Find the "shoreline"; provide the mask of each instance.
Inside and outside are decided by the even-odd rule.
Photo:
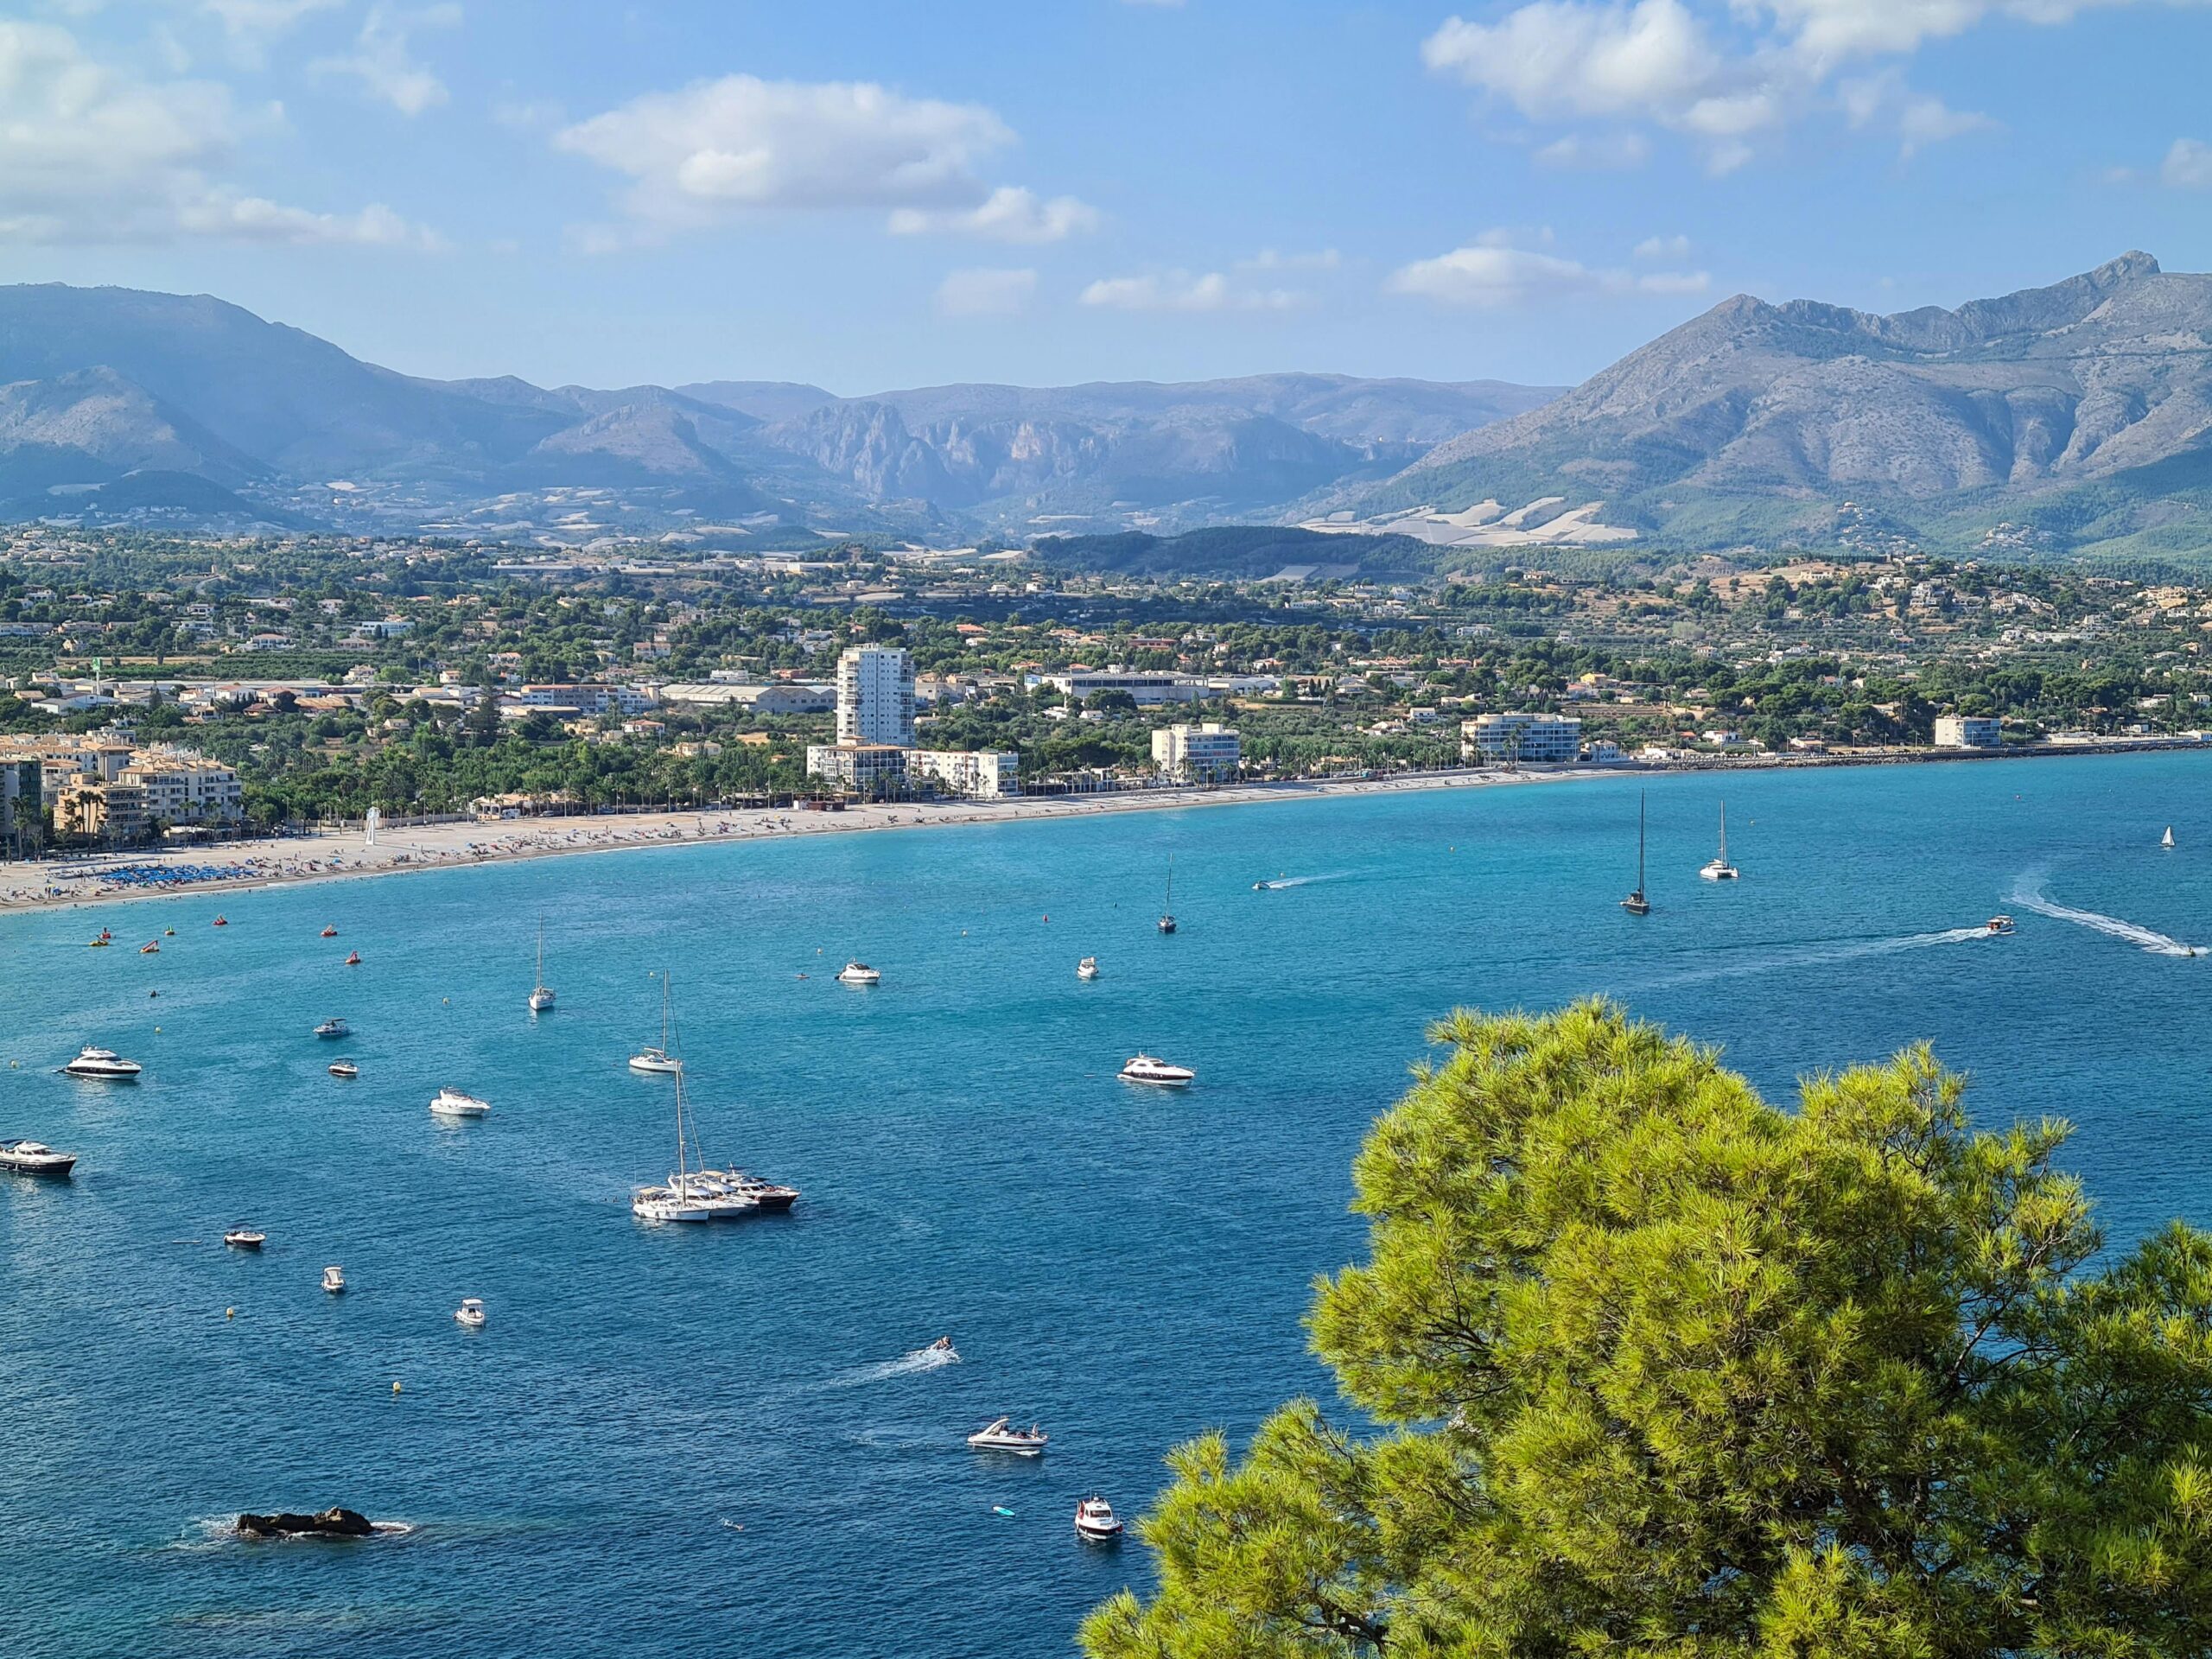
[[[747,842],[808,836],[1082,818],[1112,813],[1238,805],[1360,795],[1491,787],[1677,773],[1963,762],[2201,748],[2200,742],[2141,741],[1992,752],[1917,751],[1713,760],[1704,765],[1574,765],[1534,770],[1466,768],[1370,778],[1243,784],[1210,789],[1158,789],[1086,795],[1021,797],[1000,804],[969,801],[855,804],[836,811],[763,808],[536,817],[389,827],[372,848],[360,830],[246,841],[182,852],[116,853],[0,867],[0,915],[167,899],[594,854]],[[234,875],[149,884],[55,880],[72,863],[111,868],[142,866],[239,872]]]

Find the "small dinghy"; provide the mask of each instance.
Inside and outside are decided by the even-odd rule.
[[[321,1283],[322,1289],[327,1293],[334,1294],[342,1294],[347,1288],[342,1266],[330,1265],[322,1269]]]

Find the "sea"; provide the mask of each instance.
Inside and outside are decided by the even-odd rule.
[[[1543,1009],[1596,993],[1708,1044],[1779,1103],[1802,1077],[1931,1040],[1987,1125],[2058,1114],[2077,1126],[2067,1151],[2115,1245],[2177,1217],[2211,1225],[2212,943],[2212,755],[2165,754],[1566,780],[613,853],[0,918],[0,1128],[79,1153],[72,1181],[0,1180],[0,1647],[14,1656],[770,1655],[1067,1656],[1085,1611],[1151,1573],[1142,1547],[1080,1544],[1071,1512],[1094,1492],[1134,1518],[1163,1484],[1166,1452],[1212,1427],[1241,1440],[1278,1402],[1310,1395],[1356,1426],[1301,1327],[1314,1280],[1362,1254],[1348,1166],[1453,1007]],[[702,1149],[803,1189],[794,1213],[713,1229],[639,1224],[627,1196],[675,1161],[672,1085],[625,1065],[658,1031],[666,973]],[[364,1542],[239,1541],[237,1511],[340,1504],[398,1527]],[[1001,1413],[1052,1435],[1039,1459],[971,1452],[963,1437]],[[56,1071],[86,1042],[142,1060],[137,1085],[78,1082]],[[1116,1077],[1140,1049],[1197,1070],[1188,1091],[1140,1090]],[[443,1123],[426,1106],[448,1084],[493,1103],[483,1120]],[[1640,804],[1648,809],[1648,918],[1629,918]],[[1724,801],[1738,883],[1701,882]],[[526,1012],[541,921],[554,1012]],[[268,1234],[253,1255],[219,1242],[240,1221]],[[882,972],[868,990],[833,977],[853,957]],[[484,1329],[455,1325],[461,1298],[483,1299]],[[1176,934],[1158,933],[1172,859]]]

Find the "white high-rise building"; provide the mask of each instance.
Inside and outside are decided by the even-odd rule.
[[[836,736],[838,743],[887,744],[911,747],[916,743],[914,672],[911,653],[902,647],[855,646],[843,652],[838,664]]]

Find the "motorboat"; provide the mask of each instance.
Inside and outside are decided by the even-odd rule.
[[[327,925],[325,928],[321,931],[320,937],[326,938],[338,937],[338,931],[334,925]]]
[[[322,1269],[321,1282],[321,1288],[327,1293],[334,1294],[342,1294],[347,1288],[342,1266],[330,1265]]]
[[[1191,1069],[1175,1065],[1157,1058],[1141,1052],[1128,1060],[1118,1075],[1125,1082],[1170,1087],[1184,1087],[1194,1081],[1195,1072]]]
[[[798,1189],[762,1178],[734,1167],[724,1171],[704,1172],[719,1179],[736,1195],[750,1198],[761,1213],[783,1213],[790,1211],[801,1195]]]
[[[222,1241],[226,1247],[258,1251],[266,1242],[266,1233],[250,1226],[239,1225],[224,1233]]]
[[[1078,1535],[1087,1541],[1105,1542],[1117,1541],[1123,1533],[1123,1523],[1103,1497],[1090,1496],[1081,1500],[1075,1510],[1074,1528]]]
[[[111,1050],[88,1046],[81,1049],[79,1055],[65,1065],[61,1070],[70,1076],[117,1081],[136,1080],[143,1070],[140,1063],[123,1058]]]
[[[958,1357],[950,1336],[943,1336],[926,1346],[922,1351],[928,1353],[949,1356],[956,1360]]]
[[[74,1154],[59,1152],[42,1142],[27,1139],[0,1140],[0,1168],[22,1174],[60,1177],[69,1175],[77,1159]]]
[[[543,929],[542,917],[538,931],[537,970],[533,986],[527,1001],[530,1012],[537,1014],[550,1010],[556,1005],[556,992],[545,983],[543,970]]]
[[[318,1024],[314,1029],[313,1034],[319,1039],[332,1039],[343,1038],[350,1034],[350,1028],[346,1020],[340,1017],[331,1017]]]
[[[1638,876],[1636,888],[1619,903],[1622,908],[1632,915],[1640,917],[1649,914],[1651,907],[1644,892],[1645,807],[1643,798],[1640,793],[1639,807]]]
[[[1077,970],[1078,979],[1084,982],[1094,981],[1099,977],[1100,970],[1096,957],[1086,957],[1080,960]]]
[[[1726,848],[1725,801],[1719,806],[1719,837],[1718,855],[1700,868],[1700,879],[1715,881],[1739,880],[1739,871],[1729,862]]]
[[[429,1109],[434,1115],[458,1118],[475,1118],[486,1116],[492,1108],[486,1101],[447,1085],[429,1103]]]
[[[642,1073],[658,1075],[680,1075],[683,1065],[674,1053],[672,1040],[671,993],[668,977],[664,972],[664,1006],[660,1041],[658,1046],[647,1047],[632,1055],[628,1063],[631,1069]]]
[[[359,1070],[357,1065],[350,1060],[342,1059],[333,1063],[327,1068],[329,1074],[334,1077],[351,1080],[359,1077]]]
[[[1050,1437],[1035,1425],[1026,1430],[1014,1427],[1008,1416],[1001,1415],[982,1429],[966,1437],[966,1445],[975,1449],[1006,1452],[1026,1456],[1041,1455]]]
[[[454,1317],[456,1322],[467,1329],[481,1329],[486,1324],[486,1315],[484,1305],[480,1299],[472,1297],[463,1299]]]
[[[836,976],[839,982],[855,986],[874,986],[880,984],[881,977],[880,972],[857,960],[849,962]]]
[[[1987,933],[1993,936],[2011,935],[2016,931],[2015,924],[2012,915],[2000,913],[1989,918],[1986,925]]]
[[[361,959],[359,951],[355,950],[349,953],[346,958],[343,965],[359,965]]]

